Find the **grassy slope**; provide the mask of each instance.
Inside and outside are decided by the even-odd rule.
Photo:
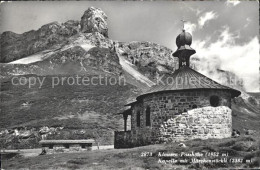
[[[103,130],[108,131],[113,134],[113,130],[119,130],[123,129],[123,120],[121,115],[117,115],[118,112],[123,109],[125,104],[130,97],[134,98],[135,94],[135,87],[128,85],[124,86],[117,85],[113,86],[109,85],[75,85],[71,86],[66,83],[63,85],[59,85],[54,88],[51,87],[52,76],[47,76],[44,82],[43,87],[39,89],[39,84],[29,89],[28,86],[16,86],[12,85],[10,79],[1,80],[1,91],[0,95],[1,101],[0,128],[10,128],[19,126],[34,127],[38,128],[44,126],[62,126],[66,129],[84,129],[88,131],[95,130]],[[114,141],[112,135],[110,138],[110,142]],[[26,102],[28,105],[24,106],[22,105]],[[36,77],[42,78],[40,75]],[[27,75],[28,78],[31,75]]]
[[[41,89],[38,88],[39,84],[29,89],[28,86],[16,86],[12,85],[9,78],[5,79],[1,79],[1,91],[0,95],[1,101],[0,105],[1,109],[0,120],[0,128],[10,128],[20,126],[34,127],[51,126],[63,126],[68,129],[102,129],[107,130],[108,128],[111,134],[115,130],[123,130],[123,124],[122,116],[115,114],[124,108],[124,104],[133,99],[140,93],[134,86],[143,87],[132,79],[130,75],[126,75],[126,79],[133,85],[121,86],[102,86],[88,85],[90,86],[78,85],[70,86],[65,83],[65,85],[59,85],[54,88],[51,88],[51,76],[47,76]],[[244,128],[258,130],[260,130],[259,122],[260,120],[259,107],[256,106],[246,101],[237,101],[232,103],[233,117],[233,128],[243,132]],[[28,106],[23,106],[23,103],[28,103]],[[113,141],[112,136],[110,141]],[[28,78],[31,75],[27,75]],[[40,75],[39,78],[43,78]]]
[[[87,86],[81,85],[68,86],[66,82],[65,85],[59,85],[54,88],[51,87],[51,76],[47,76],[41,89],[38,88],[39,84],[29,89],[28,86],[15,86],[11,84],[10,78],[6,79],[1,79],[1,91],[0,95],[1,101],[0,128],[11,128],[17,126],[27,126],[38,127],[46,125],[51,126],[64,126],[67,128],[88,128],[98,123],[104,127],[120,127],[116,120],[121,116],[114,115],[124,108],[124,104],[135,97],[139,91],[133,86],[138,86],[142,88],[142,86],[131,80],[130,76],[126,75],[126,79],[133,85],[121,86],[109,86],[104,85],[99,86],[91,85]],[[259,107],[256,106],[244,101],[241,101],[232,103],[233,115],[233,128],[241,130],[244,128],[260,130],[259,122],[260,120]],[[86,117],[91,118],[92,114],[96,114],[95,119],[99,118],[98,121],[88,121]],[[28,103],[28,106],[23,106],[22,103]],[[36,77],[42,78],[40,75]],[[31,75],[27,75],[28,78]]]
[[[258,97],[260,93],[254,93],[254,98],[255,99],[253,101],[251,97],[248,99],[244,100],[240,97],[234,100],[233,99],[232,106],[232,119],[233,129],[239,130],[242,133],[244,133],[246,129],[255,130],[259,132],[260,132],[260,106],[254,101],[255,100],[258,100],[258,102],[260,101]]]
[[[78,153],[63,153],[52,155],[47,155],[28,158],[19,157],[17,158],[3,161],[3,168],[8,169],[17,169],[21,168],[38,169],[111,169],[161,169],[184,168],[189,169],[218,168],[253,168],[260,167],[260,143],[259,136],[242,136],[238,138],[226,139],[219,140],[215,139],[203,140],[194,140],[185,142],[186,148],[179,147],[178,143],[154,145],[147,146],[130,149],[104,150],[100,150]],[[250,159],[253,161],[247,164],[243,163],[234,164],[230,163],[206,164],[166,164],[158,163],[159,158],[158,155],[159,152],[172,153],[178,153],[185,152],[190,153],[193,152],[203,152],[205,153],[210,152],[229,153],[227,159],[234,158]],[[152,152],[152,157],[141,157],[141,152]],[[204,155],[202,158],[209,159],[214,159],[215,157],[208,157]],[[190,162],[190,157],[182,157],[185,158]],[[168,158],[162,158],[162,160],[166,160]],[[176,156],[172,158],[178,159]],[[216,157],[219,158],[224,158],[222,157]]]

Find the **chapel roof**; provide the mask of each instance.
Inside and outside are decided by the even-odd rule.
[[[231,98],[239,96],[241,92],[237,90],[220,84],[213,80],[198,72],[194,70],[189,67],[181,67],[172,74],[170,78],[171,82],[163,81],[165,83],[160,83],[151,87],[150,89],[141,95],[137,97],[137,99],[141,97],[142,96],[149,94],[162,92],[169,91],[173,91],[201,89],[214,89],[229,90],[231,93]]]
[[[183,24],[183,29],[181,33],[177,36],[176,41],[177,49],[173,54],[174,57],[178,57],[179,59],[179,69],[174,72],[170,77],[166,78],[167,80],[168,81],[163,81],[158,83],[150,88],[149,90],[137,97],[137,101],[130,103],[125,106],[129,106],[135,103],[141,98],[147,95],[155,93],[159,93],[173,91],[177,91],[200,90],[207,90],[211,89],[218,90],[226,90],[230,91],[232,99],[233,98],[238,96],[242,93],[241,92],[235,89],[222,85],[200,73],[190,68],[190,56],[196,53],[196,51],[192,48],[190,46],[192,43],[192,36],[190,33],[186,32]],[[169,80],[170,78],[171,82],[169,83],[168,79]]]

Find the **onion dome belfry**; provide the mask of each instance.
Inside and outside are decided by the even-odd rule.
[[[192,43],[192,35],[184,30],[183,31],[183,32],[177,36],[176,40],[176,44],[179,49],[181,46],[188,45],[190,46]]]
[[[174,57],[178,57],[179,59],[179,68],[183,67],[184,66],[190,66],[190,56],[196,53],[196,51],[189,46],[192,44],[192,36],[191,34],[187,32],[183,29],[182,33],[177,36],[176,40],[176,44],[178,48],[173,54]]]

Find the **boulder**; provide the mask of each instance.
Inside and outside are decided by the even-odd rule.
[[[248,129],[245,131],[245,135],[254,135],[256,132],[256,130],[252,130]]]
[[[179,147],[186,148],[187,146],[183,143],[178,144]]]
[[[233,129],[232,133],[232,137],[236,138],[240,136],[240,132],[237,130]]]

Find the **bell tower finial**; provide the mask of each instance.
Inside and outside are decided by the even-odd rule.
[[[185,27],[184,26],[185,26],[185,22],[188,22],[185,20],[180,20],[183,22],[183,31],[185,31]]]
[[[190,67],[190,56],[196,53],[196,51],[189,46],[192,44],[192,38],[191,34],[185,31],[185,22],[188,22],[184,20],[180,20],[183,22],[183,29],[181,33],[177,36],[176,40],[176,44],[178,48],[173,54],[174,57],[178,57],[179,61],[179,68],[184,67]]]

